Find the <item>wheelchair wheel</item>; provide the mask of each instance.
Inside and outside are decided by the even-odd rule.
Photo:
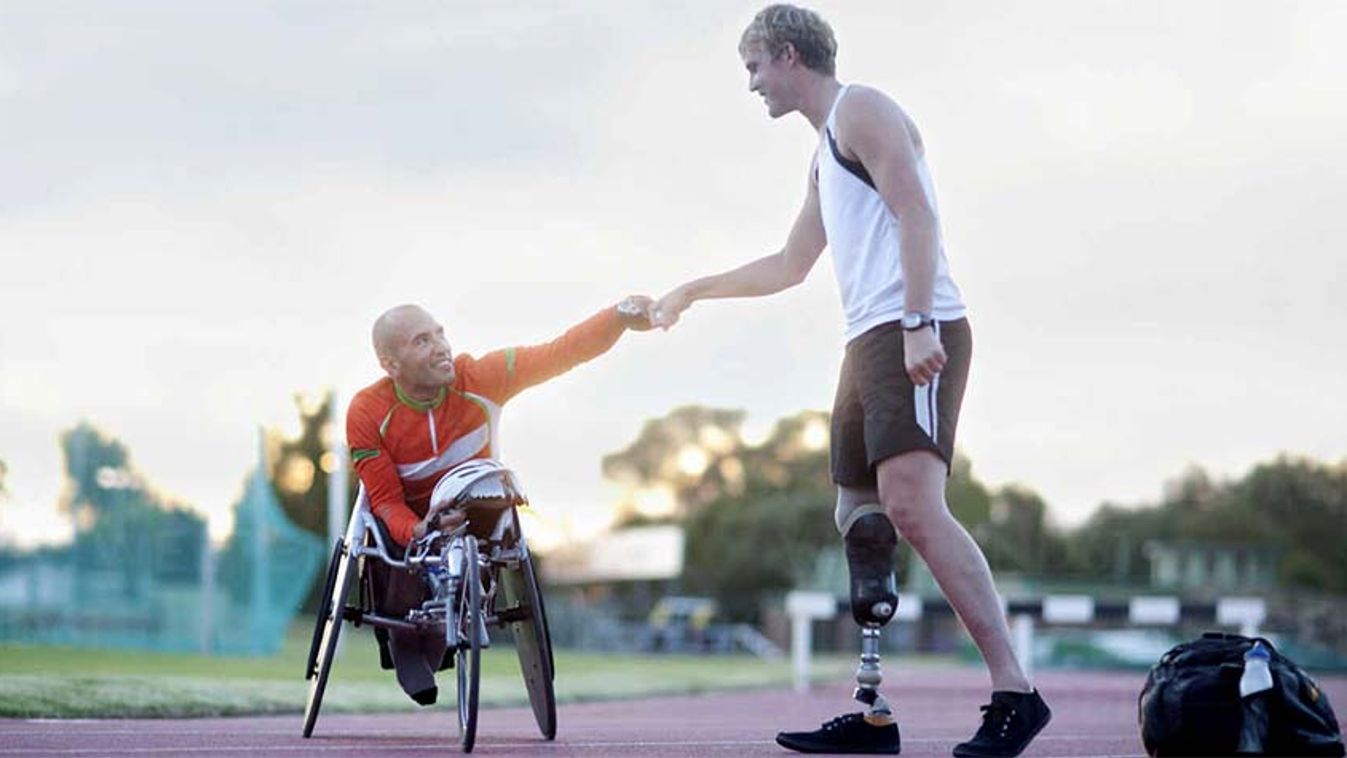
[[[509,624],[532,709],[542,736],[547,740],[555,739],[557,721],[554,685],[555,670],[549,631],[538,578],[530,557],[525,550],[518,569],[502,571],[502,585],[511,611]]]
[[[329,607],[342,553],[342,540],[338,539],[335,543],[333,552],[329,563],[323,590],[315,619],[315,624],[305,669],[304,676],[306,681],[311,680],[314,674],[317,657],[326,624],[323,610]]]
[[[306,677],[311,682],[305,713],[303,737],[310,738],[317,719],[332,663],[335,657],[353,568],[353,564],[345,548],[344,541],[339,539],[336,544],[328,573],[328,579],[318,617]]]
[[[476,539],[470,535],[464,537],[464,560],[462,576],[465,584],[460,596],[457,620],[459,628],[456,667],[457,672],[458,710],[461,746],[464,752],[471,752],[474,746],[477,723],[480,670],[482,596],[481,573],[481,561]]]

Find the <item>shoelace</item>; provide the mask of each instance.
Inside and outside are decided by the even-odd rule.
[[[980,707],[983,714],[983,723],[974,739],[981,740],[1003,740],[1007,738],[1007,733],[1012,719],[1018,711],[1015,707],[1003,702],[994,701]]]
[[[850,723],[852,723],[864,717],[859,713],[850,713],[834,718],[822,725],[822,731],[832,731]]]

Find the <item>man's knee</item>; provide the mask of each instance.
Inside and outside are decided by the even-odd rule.
[[[897,544],[897,533],[878,502],[858,502],[867,496],[874,497],[874,493],[842,488],[839,492],[837,519],[839,528],[843,533],[850,576],[851,604],[853,615],[858,624],[886,624],[896,610],[898,600],[894,575],[894,556]]]
[[[942,458],[928,451],[916,451],[883,460],[878,467],[878,477],[883,505],[893,524],[906,540],[915,547],[920,547],[930,529],[931,522],[943,516],[946,510],[944,499],[947,468]]]

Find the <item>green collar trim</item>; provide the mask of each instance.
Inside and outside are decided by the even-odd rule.
[[[419,412],[427,411],[438,407],[443,401],[447,395],[447,386],[442,386],[439,390],[434,399],[427,401],[418,401],[405,394],[400,386],[395,383],[394,384],[395,393],[398,400],[405,405]]]

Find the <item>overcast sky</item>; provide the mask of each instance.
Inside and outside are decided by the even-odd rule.
[[[9,499],[0,506],[0,539],[27,544],[69,532],[54,513],[63,471],[56,435],[84,418],[123,440],[154,486],[207,512],[218,537],[253,459],[259,425],[295,426],[292,393],[336,388],[344,402],[380,375],[367,341],[371,320],[394,303],[421,302],[441,318],[456,350],[472,352],[545,340],[629,292],[651,293],[778,249],[800,202],[816,137],[798,115],[773,123],[747,87],[735,45],[758,2],[375,2],[203,3],[6,0],[0,6],[0,459],[8,462]],[[818,2],[840,38],[839,77],[887,90],[922,128],[936,182],[949,260],[968,302],[977,347],[958,440],[984,482],[1021,482],[1041,492],[1059,523],[1077,523],[1102,502],[1144,502],[1191,463],[1228,477],[1283,451],[1337,462],[1347,457],[1347,308],[1342,257],[1347,236],[1347,6],[1339,2],[1068,0],[1020,2]],[[770,299],[698,304],[671,333],[631,334],[606,356],[509,404],[503,446],[544,517],[583,532],[604,522],[615,490],[601,480],[599,458],[633,440],[643,421],[690,402],[747,410],[753,429],[803,409],[829,409],[842,350],[840,309],[829,262],[821,260],[804,286]]]

